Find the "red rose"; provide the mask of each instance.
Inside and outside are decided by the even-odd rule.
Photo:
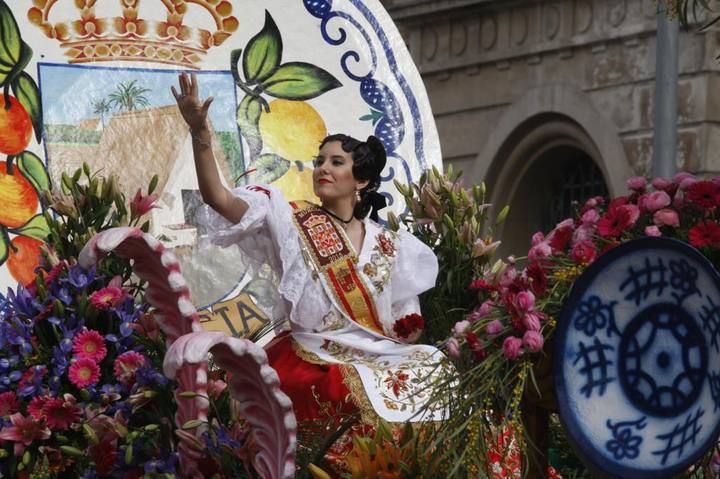
[[[396,321],[393,326],[393,330],[398,337],[403,338],[408,338],[416,332],[424,329],[424,321],[421,315],[414,313],[405,316]]]

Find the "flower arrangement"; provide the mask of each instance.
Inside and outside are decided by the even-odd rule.
[[[51,245],[44,246],[44,261],[33,283],[12,289],[0,302],[0,475],[7,477],[174,477],[181,472],[181,443],[192,446],[199,454],[199,467],[205,477],[254,477],[251,462],[253,446],[248,430],[228,392],[225,373],[213,369],[207,382],[208,420],[189,422],[178,427],[175,420],[178,408],[176,396],[196,397],[196,391],[176,391],[177,383],[163,374],[163,362],[167,350],[166,337],[144,297],[145,285],[132,275],[129,261],[116,256],[108,256],[95,267],[84,268],[76,261],[82,247],[95,233],[118,226],[140,226],[143,216],[154,206],[156,178],[152,180],[146,195],[139,190],[127,208],[114,178],[98,179],[86,166],[71,176],[63,175],[62,191],[44,192]],[[147,221],[141,227],[148,230]]]
[[[683,172],[671,179],[634,177],[627,181],[629,194],[609,200],[599,197],[591,198],[579,206],[575,216],[562,221],[549,233],[534,233],[526,258],[507,258],[492,265],[487,261],[473,271],[477,275],[465,283],[465,298],[457,303],[464,311],[472,303],[468,311],[448,329],[451,333],[443,342],[444,349],[455,367],[456,374],[435,387],[433,405],[443,404],[449,411],[449,420],[439,425],[430,443],[423,448],[435,451],[436,456],[429,464],[436,464],[440,473],[476,476],[481,473],[497,478],[491,458],[480,451],[489,451],[510,429],[521,453],[531,450],[524,421],[528,411],[541,399],[552,406],[553,399],[549,358],[556,321],[575,279],[599,256],[620,243],[643,236],[666,236],[684,241],[699,249],[714,265],[720,265],[720,229],[717,212],[720,201],[720,178],[704,180]],[[417,235],[438,251],[439,258],[446,254],[441,246],[448,240],[441,236],[459,236],[466,224],[446,221],[433,223],[439,237]],[[451,284],[451,291],[459,287],[446,271],[439,279]],[[438,204],[427,198],[424,202],[416,200],[414,209],[419,212],[423,203]],[[426,314],[426,322],[431,323],[436,318]],[[452,230],[453,224],[463,225]]]

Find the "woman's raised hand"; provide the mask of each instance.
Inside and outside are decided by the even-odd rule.
[[[201,102],[198,96],[198,87],[196,74],[192,73],[189,77],[186,73],[180,73],[179,78],[180,94],[173,85],[171,88],[172,93],[175,98],[182,116],[192,131],[197,131],[207,126],[206,121],[209,108],[214,98],[209,96],[204,102]]]

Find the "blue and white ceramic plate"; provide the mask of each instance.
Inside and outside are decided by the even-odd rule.
[[[625,243],[604,254],[578,278],[559,319],[555,342],[555,385],[561,419],[575,448],[592,467],[612,476],[626,478],[669,477],[685,470],[696,461],[716,442],[720,428],[720,275],[703,255],[685,243],[665,238],[644,238]]]

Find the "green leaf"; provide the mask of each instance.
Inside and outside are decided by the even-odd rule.
[[[259,129],[259,122],[262,111],[260,99],[251,95],[246,95],[240,103],[236,111],[237,123],[241,133],[248,144],[249,149],[250,163],[261,153],[263,147],[263,143]]]
[[[151,180],[148,187],[148,195],[152,194],[154,190],[155,190],[158,184],[159,180],[159,178],[157,174],[155,174],[151,179]]]
[[[34,238],[43,241],[47,241],[48,237],[50,234],[50,229],[44,214],[37,214],[30,219],[26,224],[18,228],[9,230],[16,234]]]
[[[8,256],[8,249],[7,236],[6,234],[2,234],[1,236],[0,234],[0,265],[4,264]],[[0,228],[5,228],[1,226],[0,226]]]
[[[25,72],[21,72],[12,82],[12,88],[14,93],[18,100],[29,114],[32,122],[35,133],[35,137],[38,143],[42,140],[43,119],[42,110],[38,87],[33,78]]]
[[[291,100],[305,100],[314,98],[326,92],[339,87],[343,85],[333,76],[321,68],[311,64],[302,62],[291,62],[282,65],[269,77],[261,83],[266,94],[279,98]]]
[[[375,126],[379,120],[383,118],[385,115],[385,113],[372,109],[371,108],[371,113],[366,115],[361,116],[359,119],[361,121],[371,121],[373,126]]]
[[[198,427],[204,424],[204,421],[198,419],[194,419],[186,422],[182,425],[182,429],[184,430],[193,429]]]
[[[281,35],[274,21],[268,11],[266,11],[264,28],[248,42],[243,58],[243,71],[247,84],[251,85],[257,83],[262,82],[276,70],[280,64],[283,47]]]
[[[288,171],[291,165],[291,162],[275,154],[261,154],[252,166],[257,169],[256,170],[255,182],[268,184],[274,182]]]
[[[8,5],[4,1],[0,1],[0,66],[9,72],[19,61],[22,47],[22,41],[17,23]],[[0,81],[5,80],[0,74]]]
[[[50,190],[50,178],[46,168],[43,162],[38,156],[31,152],[27,151],[24,151],[16,157],[16,163],[23,175],[33,186],[38,193],[44,190]]]

